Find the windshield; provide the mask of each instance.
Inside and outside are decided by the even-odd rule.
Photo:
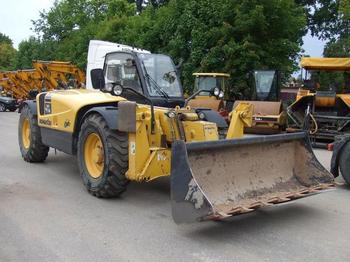
[[[150,96],[162,96],[162,92],[166,93],[170,97],[182,97],[182,93],[180,83],[176,73],[176,70],[171,58],[165,55],[155,54],[138,54],[139,59],[140,58],[144,73],[146,77],[146,82],[148,91]]]
[[[257,95],[259,99],[264,99],[268,98],[269,95],[273,86],[273,82],[275,77],[275,71],[255,71],[254,73],[255,79],[255,83]]]
[[[225,79],[221,77],[205,76],[200,76],[195,79],[195,85],[194,92],[201,90],[211,91],[213,88],[217,87],[222,90],[226,89],[224,87],[225,83]],[[209,94],[206,92],[202,92],[198,95],[206,96]]]
[[[304,88],[315,91],[331,91],[339,93],[350,93],[350,72],[330,71],[308,71],[303,81]]]
[[[106,83],[119,83],[124,86],[131,88],[137,91],[142,93],[141,83],[139,78],[134,60],[134,58],[131,54],[125,53],[118,52],[114,53],[111,53],[106,56],[104,71],[105,69],[105,79]]]

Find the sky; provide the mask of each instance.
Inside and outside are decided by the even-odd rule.
[[[17,48],[19,43],[30,36],[35,34],[31,29],[33,26],[31,20],[37,20],[39,17],[39,11],[44,9],[48,11],[51,6],[53,6],[54,0],[11,0],[13,1],[5,0],[0,0],[0,32],[7,35],[12,39],[14,43],[14,47]]]
[[[23,40],[28,39],[32,35],[36,35],[31,29],[33,26],[31,20],[35,20],[39,18],[39,12],[44,9],[48,11],[53,4],[55,0],[18,0],[14,1],[4,0],[0,0],[0,6],[3,8],[0,8],[0,32],[6,34],[12,39],[14,43],[14,47],[17,48],[19,43]],[[324,43],[316,38],[312,38],[310,34],[304,37],[304,44],[303,48],[305,51],[305,55],[315,56],[318,57],[322,56]]]

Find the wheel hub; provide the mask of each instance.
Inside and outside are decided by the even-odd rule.
[[[28,150],[30,146],[31,140],[31,133],[29,119],[27,118],[25,118],[23,122],[22,129],[22,142],[25,149]]]
[[[92,133],[87,136],[87,137],[85,141],[84,148],[84,155],[85,165],[89,174],[92,178],[96,179],[102,176],[104,167],[104,149],[103,144],[100,137],[97,133]]]

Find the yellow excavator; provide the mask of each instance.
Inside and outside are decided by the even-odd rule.
[[[325,147],[334,141],[335,136],[348,134],[350,131],[350,58],[320,58],[302,57],[301,64],[303,76],[303,87],[299,89],[296,100],[293,104],[289,106],[287,111],[289,116],[292,120],[295,128],[302,129],[308,127],[314,140],[313,145],[319,147]],[[342,80],[338,83],[334,82],[328,83],[322,82],[320,71],[324,74],[336,76]],[[348,79],[346,82],[346,76]]]
[[[77,156],[80,175],[88,192],[95,196],[104,198],[120,196],[126,189],[129,181],[145,182],[154,180],[160,177],[170,176],[172,212],[175,222],[179,223],[226,218],[230,216],[250,212],[259,208],[289,201],[315,194],[334,186],[333,176],[317,161],[309,145],[307,132],[288,134],[243,138],[243,127],[252,125],[252,104],[241,102],[230,115],[230,124],[224,137],[220,137],[216,123],[202,120],[199,112],[186,105],[190,102],[184,99],[180,82],[172,58],[162,54],[152,54],[143,50],[122,46],[119,51],[117,46],[114,51],[105,55],[103,68],[90,69],[89,77],[94,89],[59,90],[41,93],[37,96],[36,101],[26,101],[22,108],[19,123],[19,143],[23,160],[30,162],[43,162],[47,158],[50,147]],[[221,92],[213,87],[212,96]]]

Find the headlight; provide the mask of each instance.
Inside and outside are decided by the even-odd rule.
[[[205,114],[202,112],[201,111],[198,115],[199,119],[204,120],[205,118]]]
[[[51,114],[52,110],[51,109],[51,103],[44,103],[44,114],[46,115],[47,114]]]
[[[169,111],[171,112],[167,112],[169,113],[167,114],[169,118],[175,118],[176,117],[176,113],[173,111]]]
[[[215,96],[219,96],[220,92],[220,89],[216,87],[216,89],[215,87],[213,93]]]
[[[221,90],[218,97],[221,98],[225,97],[224,96],[224,92],[222,91]]]
[[[113,89],[113,94],[117,96],[120,96],[123,92],[123,87],[120,85],[115,85]]]

